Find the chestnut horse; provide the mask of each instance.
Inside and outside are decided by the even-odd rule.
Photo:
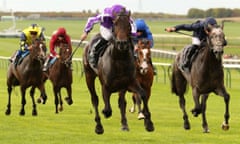
[[[29,53],[22,61],[20,64],[15,67],[14,63],[10,63],[7,75],[8,99],[7,109],[5,113],[6,115],[10,115],[11,111],[11,96],[12,88],[19,85],[20,87],[22,99],[21,103],[22,105],[20,112],[20,115],[25,115],[25,111],[24,107],[26,103],[25,92],[26,94],[26,89],[31,86],[30,95],[32,99],[33,106],[32,115],[35,116],[37,115],[36,105],[34,97],[35,90],[36,86],[40,90],[41,94],[41,99],[43,100],[43,104],[45,104],[47,97],[45,90],[44,84],[46,80],[46,78],[42,71],[42,69],[44,61],[46,54],[46,45],[40,40],[35,40],[31,46],[30,45]],[[40,98],[38,101],[41,102]]]
[[[136,65],[136,71],[137,73],[136,78],[139,83],[140,83],[141,87],[145,90],[147,98],[147,103],[149,99],[151,94],[151,89],[153,81],[154,76],[154,72],[152,64],[151,55],[151,48],[150,50],[151,43],[149,40],[145,39],[140,39],[137,44],[136,54],[137,56],[135,61]],[[144,116],[141,109],[141,103],[140,99],[138,99],[137,93],[133,93],[133,97],[132,97],[134,105],[131,107],[130,112],[135,112],[136,103],[138,107],[138,119],[143,119],[144,117]]]
[[[72,61],[70,57],[72,52],[72,50],[69,46],[69,45],[61,43],[59,47],[59,54],[60,56],[49,69],[48,77],[52,83],[53,87],[54,94],[55,98],[55,112],[58,113],[58,106],[60,103],[59,111],[62,111],[63,109],[63,103],[61,93],[61,88],[66,88],[68,96],[65,99],[70,106],[73,103],[72,98],[72,86],[71,88],[72,82],[72,74],[71,65]]]
[[[122,130],[129,130],[126,117],[126,105],[125,94],[127,90],[137,93],[141,96],[144,106],[143,110],[145,117],[144,121],[145,127],[147,131],[153,131],[154,129],[153,124],[151,120],[151,115],[148,107],[146,95],[144,91],[136,80],[136,73],[134,61],[133,47],[133,43],[131,37],[130,13],[131,12],[127,12],[123,9],[121,13],[117,15],[113,23],[113,39],[109,41],[106,50],[100,58],[98,62],[97,69],[95,70],[89,65],[88,60],[89,50],[94,44],[98,39],[100,35],[96,35],[85,48],[83,56],[83,61],[85,73],[86,82],[90,93],[92,102],[95,112],[95,118],[96,124],[95,131],[98,135],[104,133],[104,131],[98,109],[99,101],[95,88],[95,80],[98,75],[102,88],[102,94],[105,106],[102,112],[104,114],[105,118],[109,118],[112,114],[112,110],[110,102],[110,98],[111,94],[115,92],[119,92],[119,100],[118,100],[121,116]]]
[[[209,93],[213,92],[218,95],[222,96],[224,98],[225,106],[224,123],[223,121],[222,127],[225,131],[229,129],[229,106],[230,96],[226,90],[224,83],[224,74],[222,60],[222,56],[224,51],[225,37],[224,39],[223,24],[222,27],[218,26],[210,27],[206,31],[207,35],[206,42],[202,42],[201,47],[198,54],[192,63],[192,68],[191,66],[190,72],[184,72],[178,67],[182,58],[182,52],[178,54],[173,65],[172,77],[171,84],[172,88],[172,92],[176,94],[179,98],[179,104],[181,109],[183,113],[184,127],[186,129],[190,129],[190,124],[187,113],[185,109],[185,100],[184,95],[186,88],[187,83],[189,83],[192,89],[192,93],[195,105],[196,106],[192,109],[192,113],[196,118],[200,114],[202,114],[202,122],[203,132],[207,133],[209,130],[205,112],[206,112],[206,104],[208,97]]]

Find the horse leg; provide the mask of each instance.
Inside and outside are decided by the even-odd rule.
[[[203,132],[206,133],[210,132],[208,126],[208,124],[206,118],[206,110],[207,100],[209,95],[208,94],[204,94],[203,96],[202,94],[201,100],[202,114],[202,122]]]
[[[72,105],[73,104],[72,95],[72,90],[71,85],[68,85],[66,88],[68,96],[66,98],[65,96],[66,103],[67,101],[68,105]]]
[[[221,87],[223,88],[221,88],[216,91],[218,95],[223,96],[225,104],[225,108],[224,121],[222,125],[222,129],[224,130],[228,130],[229,128],[229,120],[230,116],[229,111],[229,106],[230,96],[228,92],[226,90],[224,86]]]
[[[145,129],[150,132],[150,131],[154,131],[154,127],[152,122],[151,119],[151,114],[148,107],[147,99],[145,91],[140,87],[139,82],[138,84],[135,80],[134,84],[133,82],[132,85],[130,85],[129,89],[133,92],[137,93],[141,98],[143,102],[143,112],[145,117],[144,121]]]
[[[36,103],[35,102],[34,95],[35,91],[35,87],[32,87],[30,91],[30,95],[32,99],[33,108],[32,113],[33,116],[37,116]]]
[[[125,97],[126,91],[120,91],[119,94],[118,104],[121,114],[121,118],[122,130],[125,131],[129,131],[129,128],[127,123],[126,112],[126,101]]]
[[[136,97],[135,99],[136,94],[134,92],[132,96],[133,106],[128,110],[132,113],[136,112],[135,111],[136,103]]]
[[[193,100],[194,98],[195,107],[191,110],[193,111],[191,111],[194,116],[197,117],[202,111],[201,106],[199,101],[200,95],[197,91],[196,87],[195,89],[194,87],[192,90]]]
[[[186,110],[185,105],[186,102],[183,94],[181,95],[179,95],[179,105],[182,110],[183,113],[184,127],[185,130],[189,130],[190,128],[190,124]]]
[[[141,108],[141,97],[137,94],[135,94],[135,102],[136,100],[135,104],[136,102],[138,109],[138,120],[144,119],[145,117],[143,113],[143,110]]]
[[[59,111],[63,111],[63,102],[61,92],[61,91],[60,89],[58,94],[59,96],[59,102],[60,104]]]
[[[54,86],[53,91],[54,91],[55,103],[55,112],[57,115],[58,111],[58,107],[59,101],[58,96],[60,92],[60,88],[56,86]]]
[[[95,123],[96,121],[95,133],[99,134],[103,134],[104,132],[103,125],[102,127],[101,120],[98,109],[99,101],[98,97],[96,93],[95,86],[95,84],[94,84],[96,76],[93,76],[91,72],[85,70],[85,74],[87,86],[89,91],[90,91],[91,97],[91,101],[95,111]]]
[[[22,107],[20,111],[20,114],[21,116],[25,115],[25,111],[24,107],[26,103],[25,92],[26,94],[26,88],[22,86],[21,87],[21,92],[22,100],[21,101]]]
[[[39,103],[45,104],[47,99],[47,96],[45,90],[44,84],[43,84],[39,86],[38,87],[39,91],[40,90],[41,95],[37,100],[38,104]]]
[[[11,97],[12,87],[10,86],[9,85],[7,91],[8,89],[8,100],[7,109],[5,113],[6,115],[10,115],[11,113]]]
[[[110,103],[110,98],[111,94],[103,85],[102,87],[102,93],[105,107],[104,108],[102,111],[103,115],[104,113],[105,118],[107,118],[111,117],[112,113],[112,109]]]

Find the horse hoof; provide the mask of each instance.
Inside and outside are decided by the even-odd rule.
[[[97,125],[95,131],[96,134],[103,134],[104,133],[104,129],[103,129],[102,125]]]
[[[133,107],[129,109],[129,112],[134,113],[135,111],[135,109]]]
[[[228,128],[230,128],[228,124],[224,123],[222,125],[222,129],[226,131],[230,129]]]
[[[205,129],[204,128],[203,133],[210,133],[210,130],[209,129]]]
[[[111,111],[103,110],[102,111],[103,115],[104,113],[105,118],[108,118],[112,116],[112,111],[110,110]]]
[[[10,115],[11,114],[11,110],[7,109],[5,113],[5,115]]]
[[[25,115],[25,111],[21,110],[19,114],[21,115],[19,116],[24,116]]]
[[[128,126],[122,126],[121,130],[124,131],[129,131],[129,130]]]
[[[191,111],[194,117],[197,117],[201,112],[201,110],[195,109],[194,109]]]
[[[33,109],[32,116],[37,116],[37,112],[38,111],[34,110]]]
[[[72,99],[68,97],[65,98],[65,99],[68,104],[68,105],[72,105],[73,103]]]
[[[184,123],[184,129],[186,130],[190,130],[191,128],[189,123]]]
[[[59,111],[62,112],[63,111],[63,107],[59,107]]]
[[[150,120],[146,120],[145,118],[145,129],[149,132],[150,132],[154,131],[154,127],[152,122]]]
[[[42,102],[41,98],[38,98],[37,100],[37,104],[38,102],[39,104]]]
[[[145,118],[144,114],[141,112],[138,114],[138,120],[141,120]]]

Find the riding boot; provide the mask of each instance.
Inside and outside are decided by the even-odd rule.
[[[43,71],[46,72],[48,69],[49,65],[50,57],[48,57],[45,62],[43,67]]]
[[[198,48],[198,46],[196,45],[192,45],[189,49],[189,51],[188,51],[186,56],[183,62],[182,67],[183,70],[188,70],[189,71],[191,67],[191,63],[193,59],[193,57],[195,54]]]
[[[107,44],[108,41],[103,38],[100,38],[91,49],[89,56],[89,61],[90,65],[93,65],[91,66],[96,67],[97,65],[98,60],[99,56],[99,54],[103,48],[103,46]]]
[[[21,52],[19,51],[18,50],[16,54],[13,58],[14,65],[16,68],[17,64],[18,66],[19,60],[21,57]],[[14,57],[15,57],[15,58],[14,59]]]

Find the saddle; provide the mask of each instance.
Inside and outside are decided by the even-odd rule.
[[[17,65],[21,64],[24,58],[28,55],[29,55],[29,51],[25,50],[27,51],[23,51],[18,60],[16,64]]]

